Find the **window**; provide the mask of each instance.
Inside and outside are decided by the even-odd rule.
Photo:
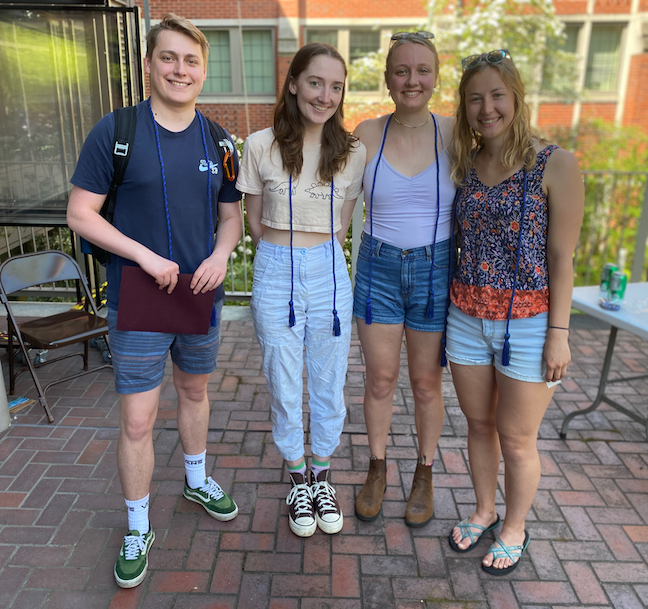
[[[237,27],[223,30],[208,30],[204,32],[210,44],[210,51],[207,69],[207,78],[203,87],[202,94],[243,94],[244,90],[241,60],[241,38]],[[275,54],[272,30],[250,29],[242,32],[242,43],[245,68],[245,84],[249,94],[258,94],[272,95],[276,94],[275,77]]]
[[[247,89],[248,93],[269,94],[275,93],[274,61],[274,51],[272,43],[272,35],[270,31],[243,31],[243,46],[245,62],[245,70]]]
[[[374,30],[351,30],[349,38],[349,91],[375,91],[379,89],[384,67],[384,59],[380,53],[380,31]]]
[[[338,47],[338,32],[335,30],[320,30],[308,29],[306,32],[306,43],[317,42],[326,43],[336,48]]]
[[[574,85],[577,81],[577,56],[576,56],[580,26],[576,24],[567,24],[565,30],[565,38],[562,44],[555,43],[550,45],[548,49],[549,53],[544,59],[543,69],[542,91],[549,93],[563,93],[575,89]]]
[[[623,26],[619,25],[593,25],[591,35],[585,79],[585,89],[593,91],[614,91],[616,88],[620,54],[620,49]]]
[[[231,60],[229,34],[227,31],[209,31],[204,33],[210,45],[210,50],[208,62],[207,77],[203,87],[203,92],[218,93],[232,93]]]

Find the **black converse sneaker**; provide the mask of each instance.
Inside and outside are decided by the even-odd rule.
[[[289,507],[289,525],[292,532],[301,537],[309,537],[313,535],[317,527],[314,510],[313,501],[311,490],[304,475],[297,472],[290,472],[292,488],[286,500]]]
[[[339,504],[336,498],[336,490],[329,484],[328,479],[330,470],[328,468],[323,470],[315,477],[313,472],[309,469],[310,486],[314,504],[317,524],[322,531],[329,534],[339,533],[343,526],[343,515]]]

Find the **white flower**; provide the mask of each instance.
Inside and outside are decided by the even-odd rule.
[[[230,255],[230,258],[233,260],[237,258],[239,256],[236,254],[237,253],[233,251]]]
[[[252,241],[252,239],[250,235],[246,235],[244,239],[244,241],[248,243]]]
[[[241,245],[240,244],[237,248],[237,249],[239,252],[243,252],[244,251],[244,247]]]

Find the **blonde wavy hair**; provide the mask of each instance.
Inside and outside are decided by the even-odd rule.
[[[539,140],[530,127],[530,112],[525,100],[525,88],[518,70],[509,58],[505,58],[500,63],[494,64],[483,62],[463,73],[459,86],[459,101],[456,111],[456,120],[453,133],[453,158],[451,166],[451,176],[456,184],[461,185],[471,169],[475,154],[484,144],[480,133],[471,128],[467,120],[466,107],[466,88],[471,79],[477,74],[489,69],[497,70],[503,82],[514,95],[514,115],[504,143],[501,161],[505,167],[510,169],[522,161],[527,171],[535,165],[536,159],[535,143]]]

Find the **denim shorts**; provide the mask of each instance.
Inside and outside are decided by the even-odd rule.
[[[548,325],[548,313],[542,313],[533,317],[511,320],[509,325],[510,361],[509,366],[503,366],[501,361],[507,320],[494,320],[480,319],[464,313],[451,303],[447,322],[446,353],[447,359],[451,362],[464,365],[492,365],[506,377],[528,382],[545,382],[546,365],[543,357]]]
[[[448,292],[450,239],[431,245],[405,250],[387,244],[373,237],[373,258],[370,296],[372,317],[372,322],[383,324],[402,324],[413,330],[431,332],[440,332],[444,329]],[[355,280],[354,303],[354,316],[366,320],[366,304],[369,287],[370,256],[369,235],[363,233],[358,255]],[[434,253],[434,269],[432,281],[434,298],[433,319],[428,319],[427,314],[430,286],[430,279],[433,251]]]
[[[161,384],[169,351],[173,362],[182,371],[191,374],[209,374],[217,368],[216,360],[220,338],[220,325],[223,300],[216,304],[216,323],[206,335],[174,334],[155,332],[121,331],[116,330],[117,314],[116,309],[109,309],[107,318],[109,325],[109,337],[116,391],[120,394],[130,394],[148,391],[157,387]]]

